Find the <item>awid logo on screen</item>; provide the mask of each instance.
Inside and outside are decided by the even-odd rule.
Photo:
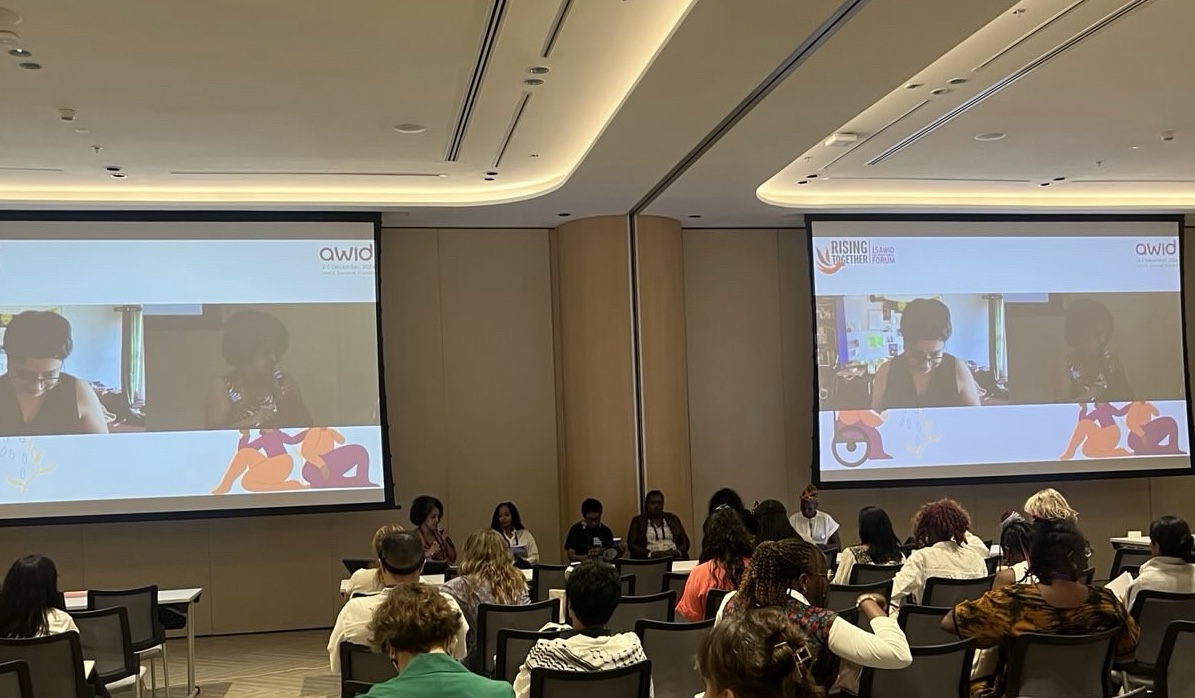
[[[1176,239],[1171,241],[1140,241],[1134,244],[1134,252],[1137,258],[1137,266],[1142,267],[1169,268],[1178,268],[1178,243]]]
[[[362,245],[327,245],[319,248],[318,254],[321,265],[321,269],[324,274],[340,274],[353,273],[370,274],[374,273],[374,248],[373,243]]]
[[[819,272],[828,275],[835,274],[847,266],[880,266],[896,264],[896,249],[891,243],[878,245],[867,239],[839,239],[815,247],[815,265]]]

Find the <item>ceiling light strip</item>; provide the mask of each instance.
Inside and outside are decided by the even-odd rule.
[[[876,165],[889,158],[960,115],[966,112],[1082,41],[1152,0],[1132,0],[1125,5],[1088,27],[1084,30],[984,90],[867,162],[868,166]]]
[[[461,104],[445,154],[445,162],[458,162],[463,145],[490,60],[494,52],[507,6],[507,0],[493,0],[485,30],[478,48],[478,52],[467,88],[462,98]]]
[[[36,172],[59,173],[65,172],[65,170],[61,168],[21,167],[0,167],[0,171],[11,172]]]
[[[1189,179],[1133,179],[1127,178],[1125,179],[1074,179],[1068,180],[1068,184],[1085,184],[1089,183],[1094,184],[1195,184],[1195,180]]]
[[[926,177],[898,177],[876,176],[837,176],[833,179],[838,182],[851,181],[906,181],[929,182],[961,182],[984,183],[1026,183],[1036,181],[1029,179],[979,178]]]
[[[514,110],[512,117],[500,143],[498,150],[492,163],[492,168],[497,169],[501,164],[513,136],[520,122],[526,108],[533,94],[528,91],[524,91],[521,96]]]
[[[392,177],[415,178],[439,178],[441,173],[411,172],[361,172],[347,171],[343,172],[301,171],[232,171],[185,170],[181,171],[171,171],[169,175],[180,176],[231,176],[240,177],[244,176],[331,177]]]
[[[574,0],[562,0],[559,8],[542,46],[540,57],[544,59],[550,58],[574,3]]]
[[[1059,20],[1088,0],[1077,0],[1036,26],[973,68],[971,72],[978,72],[1009,52],[1013,50],[1029,39]]]
[[[898,116],[876,131],[842,152],[820,167],[816,171],[821,172],[827,169],[834,164],[851,153],[859,147],[882,134],[915,112],[922,108],[931,101],[926,98],[908,110]]]

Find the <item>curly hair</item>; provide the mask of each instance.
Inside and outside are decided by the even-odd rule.
[[[401,525],[395,524],[386,524],[377,529],[372,540],[372,548],[375,554],[375,558],[379,560],[383,557],[383,544],[389,534],[394,533],[401,532],[405,530]],[[377,582],[381,586],[385,586],[384,572],[380,565],[376,569]]]
[[[527,582],[523,575],[514,565],[514,559],[503,536],[490,528],[472,532],[466,539],[461,550],[460,575],[463,579],[467,594],[471,597],[476,597],[487,582],[496,604],[515,605],[527,589]]]
[[[813,653],[805,635],[782,611],[772,608],[752,609],[741,616],[729,618],[718,624],[703,638],[697,656],[699,672],[708,685],[720,693],[728,689],[736,696],[744,698],[816,698],[825,694],[813,678],[808,660]]]
[[[1078,512],[1071,507],[1065,497],[1059,492],[1052,488],[1046,488],[1035,493],[1028,498],[1024,506],[1025,512],[1034,519],[1062,519],[1067,520],[1076,525],[1078,520]]]
[[[752,555],[754,541],[744,525],[738,513],[730,508],[715,511],[704,524],[703,549],[701,556],[702,561],[716,560],[715,581],[723,588],[737,588],[741,581],[746,567],[744,560]]]
[[[413,500],[409,514],[410,522],[416,526],[421,526],[433,511],[439,511],[441,518],[444,514],[444,504],[437,498],[430,495],[420,495]]]
[[[227,364],[235,368],[242,369],[247,367],[262,350],[269,350],[275,352],[276,358],[281,359],[288,349],[289,334],[285,325],[275,315],[255,310],[244,310],[233,314],[225,320],[222,341],[222,355]]]
[[[915,544],[920,547],[928,547],[940,542],[953,541],[962,546],[966,545],[966,534],[970,528],[970,517],[964,508],[957,502],[947,497],[935,502],[927,503],[915,515],[913,521],[913,536]]]
[[[1028,552],[1031,548],[1034,532],[1032,524],[1022,519],[1006,521],[1001,528],[1000,541],[1002,562],[1005,566],[1010,567],[1022,561],[1027,561],[1029,556]]]
[[[1064,519],[1037,519],[1033,526],[1033,537],[1029,552],[1029,570],[1042,584],[1049,585],[1056,581],[1078,581],[1091,553],[1090,543],[1081,531],[1071,522]]]
[[[14,362],[32,358],[43,359],[49,358],[64,360],[71,354],[73,347],[71,323],[64,317],[53,311],[24,311],[14,316],[9,320],[3,340],[3,348],[10,362]]]
[[[809,600],[812,605],[821,605],[826,587],[827,579],[827,565],[825,556],[814,544],[798,539],[786,539],[779,541],[766,541],[757,546],[738,589],[737,603],[745,604],[749,608],[782,607],[787,605],[789,598],[789,590],[800,575],[807,575],[812,579],[821,581]]]
[[[391,655],[398,652],[425,653],[438,648],[451,651],[463,621],[460,615],[436,588],[419,582],[400,584],[390,590],[375,612],[368,628],[372,645]]]

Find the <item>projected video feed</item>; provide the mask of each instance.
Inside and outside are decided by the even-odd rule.
[[[65,517],[383,504],[387,499],[379,381],[374,224],[330,222],[262,223],[62,223],[0,222],[0,486],[0,521]],[[56,260],[53,276],[38,272],[44,259]]]
[[[825,484],[958,478],[1045,477],[1056,474],[1165,471],[1190,469],[1178,227],[1175,222],[1060,223],[813,221],[812,228],[815,351],[819,407],[819,480]]]

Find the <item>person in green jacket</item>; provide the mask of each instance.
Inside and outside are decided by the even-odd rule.
[[[488,679],[469,671],[450,654],[463,621],[460,615],[436,588],[420,583],[404,583],[393,588],[386,599],[377,609],[369,628],[376,644],[390,657],[399,673],[397,677],[373,686],[364,698],[513,698],[513,689],[510,683]]]

